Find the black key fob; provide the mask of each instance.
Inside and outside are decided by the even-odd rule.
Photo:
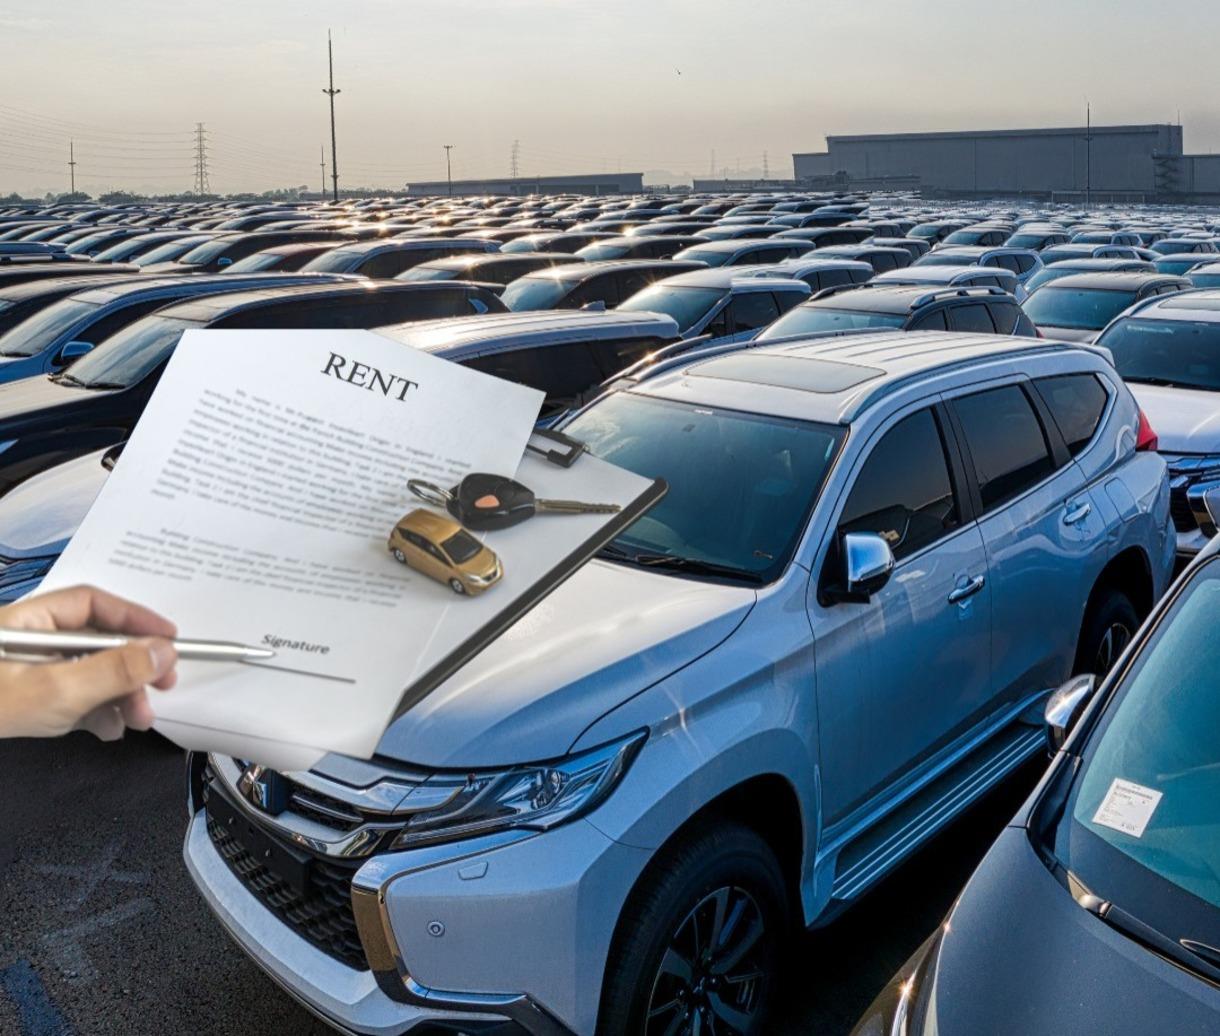
[[[450,513],[468,529],[476,531],[491,531],[511,527],[531,517],[536,511],[535,494],[521,483],[506,477],[480,473],[474,473],[465,477],[453,491],[447,506]]]

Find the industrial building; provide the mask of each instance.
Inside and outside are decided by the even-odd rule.
[[[1184,154],[1181,125],[1157,124],[1036,129],[827,136],[825,152],[793,154],[795,179],[809,185],[839,184],[903,178],[926,193],[959,196],[1027,195],[1065,200],[1090,194],[1095,200],[1164,201],[1214,201],[1220,198],[1220,156]]]
[[[643,192],[643,172],[631,173],[605,173],[581,175],[549,176],[470,180],[445,180],[406,184],[409,195],[525,195],[547,193],[593,195],[638,194]]]

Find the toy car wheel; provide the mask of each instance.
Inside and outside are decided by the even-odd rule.
[[[455,577],[449,580],[449,584],[454,593],[460,595],[466,595],[466,588],[462,582]]]
[[[397,548],[393,548],[392,553],[395,559],[402,564],[406,564],[406,557],[402,550]]]

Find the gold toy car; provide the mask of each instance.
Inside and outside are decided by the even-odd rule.
[[[396,560],[438,581],[447,583],[454,592],[460,595],[481,593],[499,581],[503,573],[501,562],[496,554],[473,537],[459,523],[448,516],[423,509],[415,509],[397,523],[388,540],[388,548]]]

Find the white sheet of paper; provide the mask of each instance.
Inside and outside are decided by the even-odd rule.
[[[1136,838],[1141,838],[1164,793],[1120,778],[1115,778],[1092,820],[1096,824],[1114,829]]]
[[[542,402],[542,393],[479,373],[364,331],[209,331],[185,333],[115,470],[42,588],[91,582],[144,603],[175,620],[183,636],[263,644],[268,637],[288,643],[267,666],[182,662],[178,689],[151,695],[161,731],[189,747],[223,748],[271,763],[300,763],[329,749],[369,755],[400,692],[453,640],[469,633],[469,622],[446,620],[481,601],[458,598],[446,587],[409,571],[388,557],[385,540],[393,524],[414,506],[405,483],[416,476],[449,487],[469,471],[514,472]],[[498,587],[484,595],[495,608]]]

